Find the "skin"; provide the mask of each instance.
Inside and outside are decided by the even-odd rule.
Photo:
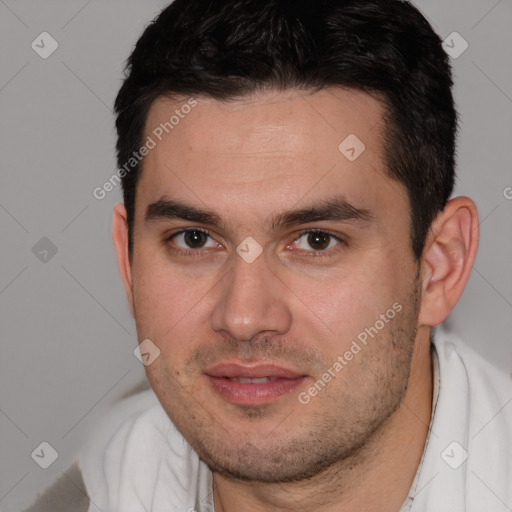
[[[166,412],[190,444],[214,472],[215,511],[361,510],[386,512],[398,510],[407,495],[423,452],[431,415],[432,392],[431,327],[443,321],[457,302],[468,278],[478,243],[478,219],[475,205],[469,198],[453,198],[433,222],[421,261],[415,259],[411,249],[409,207],[405,187],[386,176],[382,145],[383,107],[379,101],[362,92],[332,88],[310,94],[294,91],[260,93],[228,103],[199,97],[197,106],[145,157],[143,171],[137,186],[133,254],[128,254],[126,212],[122,204],[115,206],[113,234],[120,269],[140,341],[150,338],[162,354],[146,370],[148,379]],[[212,390],[203,373],[207,367],[230,359],[242,364],[273,363],[308,376],[300,387],[268,404],[251,407],[232,404]],[[273,220],[283,212],[308,207],[338,196],[368,214],[366,220],[319,220],[271,229]],[[349,348],[363,330],[374,325],[397,302],[402,309],[305,405],[299,399]],[[222,222],[214,225],[163,217],[145,219],[148,206],[166,198],[215,213]],[[151,107],[147,120],[146,137],[188,98],[159,98]],[[365,143],[365,152],[351,162],[337,148],[350,133]],[[253,263],[247,263],[235,250],[248,235],[256,239],[263,252]],[[178,233],[187,227],[209,230],[209,236],[184,237]],[[309,238],[303,231],[328,230],[334,237]]]

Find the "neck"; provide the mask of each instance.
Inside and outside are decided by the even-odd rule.
[[[216,512],[237,512],[244,509],[253,512],[286,512],[300,509],[318,512],[336,512],[354,510],[364,510],[368,512],[397,512],[406,498],[413,481],[424,450],[432,412],[432,362],[430,352],[430,331],[418,332],[412,359],[410,376],[407,391],[399,407],[366,445],[350,457],[338,462],[321,473],[305,481],[286,483],[251,483],[235,481],[219,474],[214,474],[214,500]]]

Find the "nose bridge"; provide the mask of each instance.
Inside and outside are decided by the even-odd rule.
[[[250,264],[237,255],[230,272],[226,275],[219,297],[212,313],[212,328],[216,331],[226,331],[235,338],[242,341],[250,340],[260,333],[265,331],[277,333],[283,333],[289,330],[291,323],[291,314],[287,300],[286,289],[269,268],[263,254]]]

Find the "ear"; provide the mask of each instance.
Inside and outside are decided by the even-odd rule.
[[[432,327],[439,324],[445,320],[459,299],[469,278],[476,255],[478,245],[479,231],[478,213],[475,203],[467,197],[459,197],[449,200],[444,209],[433,221],[422,256],[422,300],[419,317],[419,324]]]
[[[126,209],[122,203],[119,203],[114,206],[113,219],[112,236],[117,256],[118,267],[125,287],[127,298],[132,316],[134,315],[131,262],[128,249],[128,229]]]

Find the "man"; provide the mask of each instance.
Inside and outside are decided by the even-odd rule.
[[[119,174],[123,181],[124,203],[114,207],[113,238],[130,308],[136,322],[141,355],[151,389],[124,401],[99,430],[79,461],[90,511],[379,511],[512,511],[512,387],[510,379],[484,362],[454,337],[433,328],[444,321],[460,297],[470,274],[478,243],[478,215],[473,201],[465,197],[452,198],[456,123],[449,63],[438,36],[410,3],[391,0],[240,0],[175,0],[145,31],[129,59],[128,74],[116,100]]]

